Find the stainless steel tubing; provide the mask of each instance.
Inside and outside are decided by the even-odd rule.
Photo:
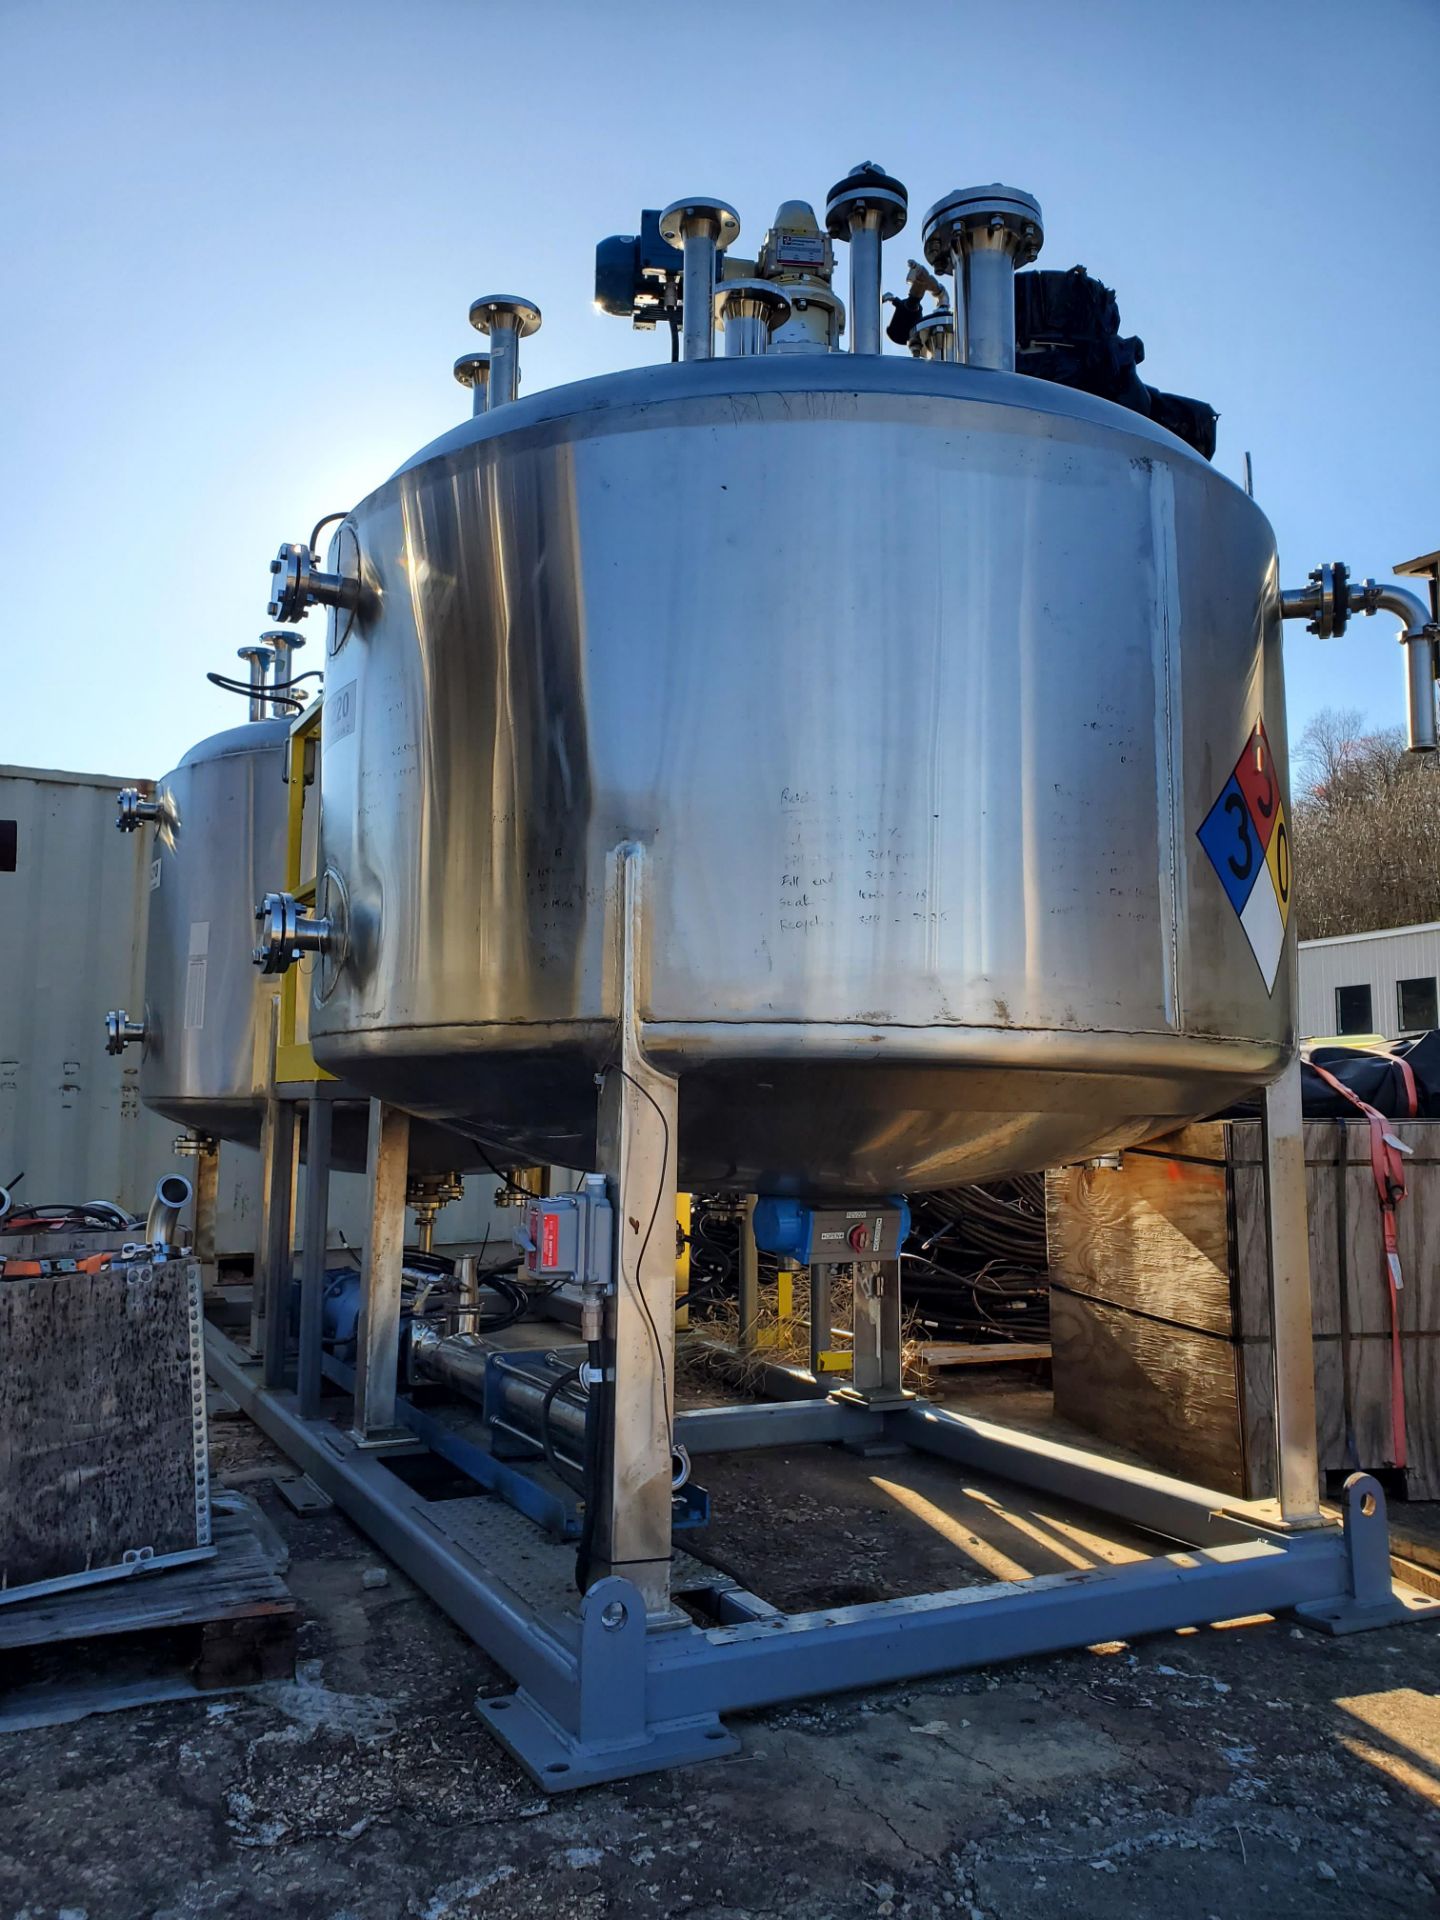
[[[168,1247],[177,1244],[176,1237],[180,1212],[189,1202],[192,1196],[192,1184],[182,1176],[172,1174],[164,1176],[158,1181],[146,1219],[145,1240],[150,1245],[163,1244]]]
[[[250,693],[248,718],[253,722],[265,720],[269,717],[269,702],[267,696],[267,673],[275,658],[274,649],[266,645],[252,644],[237,649],[237,656],[248,663]]]
[[[964,337],[963,358],[966,364],[987,369],[1014,372],[1016,354],[1014,264],[1008,234],[984,232],[970,234],[961,254],[962,271],[957,289],[957,308],[963,316]]]
[[[691,197],[671,204],[660,216],[661,237],[683,251],[682,358],[686,361],[712,358],[717,256],[739,236],[739,217],[727,203],[703,197]]]
[[[540,308],[524,297],[491,295],[478,298],[469,309],[470,324],[490,338],[487,411],[514,401],[519,395],[519,341],[537,332],[541,324]],[[477,401],[475,411],[481,410]]]
[[[880,216],[878,211],[872,211],[852,227],[850,266],[851,352],[879,354],[882,350],[881,247]]]
[[[684,289],[682,335],[682,355],[685,360],[707,359],[713,356],[712,308],[714,295],[717,227],[710,222],[696,222],[687,227],[683,237]]]

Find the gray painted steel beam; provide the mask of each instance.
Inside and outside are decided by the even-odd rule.
[[[689,1410],[677,1416],[676,1435],[692,1455],[759,1448],[837,1443],[881,1438],[885,1431],[883,1414],[838,1401],[809,1399]]]
[[[1268,1515],[1216,1492],[1035,1436],[957,1414],[921,1402],[887,1416],[887,1435],[915,1448],[1119,1518],[1173,1541],[1210,1545],[1252,1539],[1271,1524]]]

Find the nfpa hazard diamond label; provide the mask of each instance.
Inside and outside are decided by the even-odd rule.
[[[1291,884],[1290,842],[1269,742],[1262,722],[1256,726],[1230,776],[1197,834],[1241,923],[1268,989],[1273,993],[1288,924]]]

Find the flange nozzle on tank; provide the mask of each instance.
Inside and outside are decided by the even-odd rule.
[[[326,605],[353,611],[359,604],[361,588],[359,579],[325,572],[319,569],[316,555],[307,543],[283,543],[269,568],[273,579],[267,611],[270,618],[287,623],[303,619],[312,605]]]
[[[307,952],[324,953],[332,942],[333,928],[328,918],[311,914],[299,906],[294,896],[284,892],[266,893],[254,916],[261,926],[260,942],[253,950],[253,962],[267,975],[283,974]]]
[[[130,1020],[124,1008],[108,1011],[105,1020],[107,1053],[120,1056],[130,1044],[142,1044],[146,1037],[145,1022]]]

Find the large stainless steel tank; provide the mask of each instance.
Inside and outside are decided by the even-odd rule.
[[[154,789],[158,811],[152,841],[139,1095],[145,1106],[200,1134],[253,1147],[259,1146],[269,1083],[273,981],[262,978],[251,963],[257,900],[286,873],[288,719],[257,719],[202,740]],[[420,1126],[411,1137],[411,1161],[415,1171],[466,1169],[482,1165],[472,1144],[440,1128]],[[331,1161],[339,1169],[364,1170],[368,1112],[364,1100],[337,1101],[333,1117]]]
[[[574,384],[484,414],[431,445],[355,509],[331,553],[364,579],[359,611],[332,615],[324,762],[323,829],[328,902],[344,943],[317,972],[311,1042],[325,1067],[412,1111],[459,1123],[511,1157],[592,1165],[596,1067],[612,1055],[616,998],[608,862],[622,841],[648,849],[644,1037],[656,1061],[680,1075],[680,1174],[687,1185],[811,1191],[929,1187],[1084,1158],[1210,1111],[1280,1070],[1293,1038],[1284,918],[1256,951],[1198,835],[1262,718],[1282,782],[1285,744],[1274,538],[1262,511],[1181,441],[1137,414],[1057,385],[1002,372],[867,354],[693,361]]]
[[[151,845],[150,900],[146,954],[144,1033],[139,1089],[144,1105],[195,1131],[253,1146],[259,1142],[269,1071],[269,1006],[275,990],[250,964],[255,902],[285,867],[286,796],[285,759],[290,726],[283,718],[232,727],[197,744],[155,788],[160,808]]]

